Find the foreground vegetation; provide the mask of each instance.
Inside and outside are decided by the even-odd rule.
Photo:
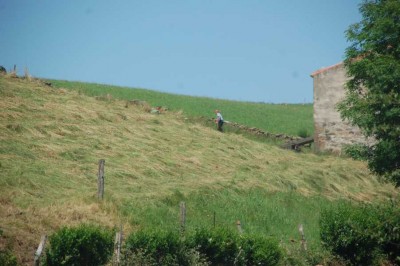
[[[47,265],[103,265],[110,261],[115,248],[120,247],[113,257],[113,262],[118,261],[123,265],[197,265],[308,265],[325,264],[346,265],[385,265],[389,263],[400,264],[400,234],[398,230],[400,219],[400,201],[394,201],[381,204],[352,204],[348,202],[342,202],[333,209],[326,209],[321,213],[320,226],[320,233],[322,244],[326,249],[327,253],[317,253],[313,247],[312,252],[307,251],[307,241],[302,241],[301,258],[283,249],[275,236],[238,232],[225,226],[203,227],[188,231],[182,226],[179,234],[177,229],[161,230],[157,226],[131,233],[122,244],[113,245],[113,230],[84,224],[74,228],[64,227],[50,236],[50,244],[42,261]]]
[[[171,232],[156,230],[135,232],[128,236],[123,246],[119,262],[123,265],[174,265],[178,266],[223,265],[278,265],[283,255],[276,241],[270,238],[259,236],[241,236],[236,232],[225,229],[216,229],[212,230],[198,230],[184,237],[176,232]],[[113,251],[113,242],[112,231],[94,226],[82,225],[76,228],[63,228],[50,237],[50,247],[42,260],[45,265],[103,265],[110,261]]]
[[[328,210],[324,210],[321,216],[320,222],[321,238],[323,245],[333,252],[333,253],[352,265],[384,265],[389,261],[395,265],[399,265],[400,261],[400,234],[399,230],[400,220],[400,202],[397,200],[380,204],[340,204],[334,209]]]
[[[280,243],[284,256],[283,260],[294,265],[308,264],[310,255],[320,261],[328,256],[321,244],[319,222],[321,210],[335,208],[339,202],[348,201],[362,202],[383,201],[399,193],[393,186],[379,182],[368,170],[364,163],[334,156],[291,152],[270,144],[251,140],[235,134],[222,134],[213,129],[185,120],[185,113],[168,111],[159,115],[149,113],[139,106],[131,105],[114,98],[101,97],[95,98],[73,91],[46,86],[39,81],[30,81],[23,79],[0,77],[0,169],[0,226],[3,234],[0,240],[0,249],[12,252],[20,263],[31,263],[34,252],[43,233],[52,234],[64,226],[75,226],[85,223],[91,223],[111,229],[122,223],[126,235],[143,229],[175,231],[179,229],[179,203],[185,200],[187,208],[187,232],[194,232],[201,227],[211,228],[218,227],[236,230],[236,221],[240,220],[245,234],[255,234],[273,238]],[[103,201],[96,200],[98,159],[105,159],[105,197]],[[308,246],[308,254],[300,252],[299,224],[303,224]]]

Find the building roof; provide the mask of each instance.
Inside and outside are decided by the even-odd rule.
[[[339,62],[341,63],[338,63],[334,65],[327,67],[322,68],[313,72],[310,76],[313,78],[314,78],[314,76],[318,75],[332,69],[339,67],[343,65],[343,62]]]

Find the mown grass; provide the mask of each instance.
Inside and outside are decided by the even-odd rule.
[[[198,226],[211,226],[214,212],[217,226],[234,226],[236,219],[241,221],[245,232],[274,235],[282,241],[282,246],[294,254],[299,247],[297,225],[303,222],[311,251],[320,249],[317,224],[320,209],[334,205],[339,200],[369,201],[386,199],[399,192],[390,185],[379,183],[363,163],[333,156],[291,152],[270,144],[249,139],[240,135],[228,133],[222,134],[199,123],[187,123],[184,115],[170,111],[160,115],[151,114],[138,106],[126,106],[124,101],[109,99],[100,100],[72,91],[48,87],[37,81],[0,77],[0,195],[0,226],[4,233],[0,241],[0,248],[7,245],[13,248],[20,262],[29,263],[40,236],[45,232],[50,233],[63,226],[89,222],[112,227],[123,223],[126,233],[145,227],[178,229],[179,201],[186,201],[188,230]],[[96,199],[98,159],[105,159],[105,199],[100,202]]]
[[[108,94],[117,99],[130,100],[136,99],[146,101],[152,106],[165,106],[175,111],[182,110],[188,117],[198,117],[213,118],[215,109],[222,110],[224,118],[228,121],[234,122],[253,127],[259,128],[271,133],[287,134],[293,136],[312,136],[314,131],[313,122],[313,108],[312,104],[274,104],[232,101],[227,100],[202,97],[195,97],[165,93],[144,89],[121,87],[107,85],[56,80],[51,80],[52,84],[59,88],[63,88],[72,89],[90,96],[103,96]]]

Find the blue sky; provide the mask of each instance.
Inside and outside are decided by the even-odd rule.
[[[139,0],[117,0],[113,1],[93,0],[0,0],[0,63],[9,71],[16,63],[20,75],[26,66],[31,74],[36,77],[92,82],[133,87],[138,87],[180,94],[246,101],[276,103],[297,103],[312,102],[313,92],[311,73],[316,70],[340,62],[348,45],[344,33],[348,26],[362,19],[357,9],[362,0]]]

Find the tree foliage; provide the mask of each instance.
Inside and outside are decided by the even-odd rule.
[[[366,136],[375,138],[376,142],[367,146],[365,157],[371,170],[377,174],[385,177],[396,185],[400,187],[400,0],[366,0],[359,6],[362,17],[361,21],[350,26],[346,33],[348,40],[351,44],[346,51],[345,65],[349,79],[346,85],[346,97],[338,106],[341,116],[360,128]]]

